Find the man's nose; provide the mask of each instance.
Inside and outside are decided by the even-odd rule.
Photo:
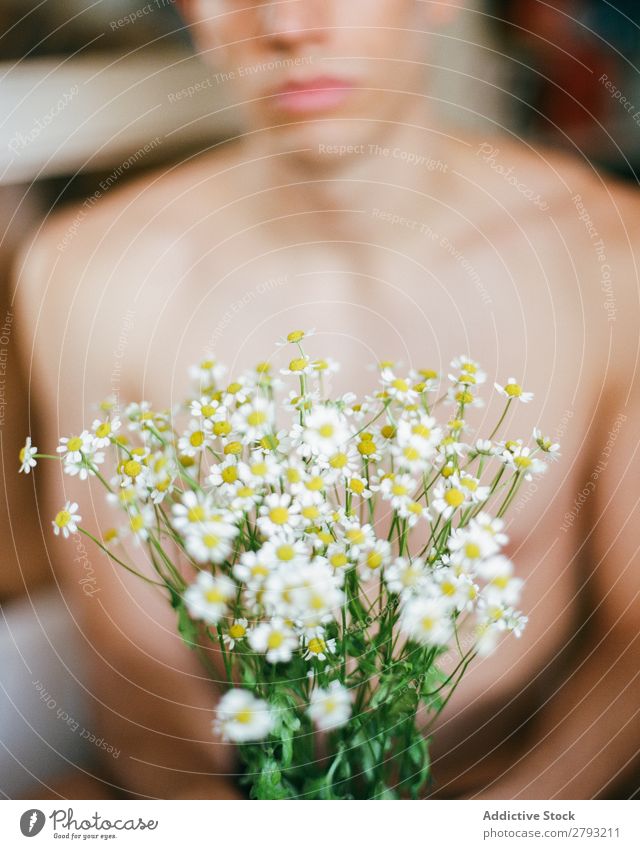
[[[261,22],[264,35],[281,48],[290,48],[300,43],[316,41],[320,40],[324,37],[328,14],[327,8],[330,4],[325,0],[272,0],[262,4],[259,8],[261,16]]]

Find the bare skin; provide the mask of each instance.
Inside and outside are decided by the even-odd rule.
[[[53,448],[58,438],[91,423],[87,405],[115,389],[122,401],[148,399],[159,409],[177,402],[187,391],[187,367],[214,350],[232,373],[266,359],[285,364],[273,343],[292,329],[316,327],[309,352],[330,355],[344,364],[333,380],[333,390],[367,392],[373,376],[364,366],[385,358],[447,374],[449,360],[463,352],[479,360],[491,378],[517,377],[536,396],[532,406],[521,405],[506,423],[508,435],[528,437],[534,425],[562,442],[562,459],[520,497],[511,514],[509,552],[526,583],[521,607],[531,619],[521,639],[509,638],[491,657],[475,662],[441,718],[433,749],[438,794],[504,798],[588,798],[610,792],[629,775],[640,732],[633,686],[639,663],[640,571],[634,533],[637,411],[633,389],[638,348],[637,193],[603,180],[579,161],[504,139],[472,138],[429,123],[421,98],[395,94],[401,120],[376,124],[306,120],[288,131],[286,116],[255,113],[255,133],[190,162],[111,192],[76,226],[77,209],[55,217],[27,252],[19,269],[17,293],[25,355],[46,422],[35,443]],[[149,587],[94,555],[100,593],[83,595],[69,545],[51,545],[95,668],[90,684],[101,734],[124,751],[120,762],[109,765],[114,785],[141,796],[217,798],[238,792],[224,774],[235,772],[233,752],[211,737],[210,722],[216,691],[176,634],[172,611]],[[342,49],[332,28],[284,22],[229,60],[231,68],[248,63],[258,48],[269,56]],[[85,486],[48,470],[43,515],[54,514],[67,496],[81,502],[84,523],[93,533],[114,523],[98,486],[90,503]],[[596,483],[571,521],[565,519],[596,468],[620,414],[624,416]],[[380,0],[380,27],[415,13],[409,0]],[[489,433],[502,407],[493,402],[474,417],[481,431]],[[364,144],[364,150],[338,156],[321,152],[321,144]],[[231,45],[242,22],[229,15],[223,35]],[[374,107],[367,101],[342,107],[357,117]],[[403,150],[429,158],[432,166],[407,162]],[[419,90],[420,81],[406,76],[401,91]],[[612,276],[610,295],[602,290],[602,273]],[[578,215],[587,211],[598,237]],[[203,10],[195,3],[185,5],[192,16]]]

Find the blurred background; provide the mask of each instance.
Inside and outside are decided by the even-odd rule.
[[[82,688],[82,656],[42,538],[34,533],[31,518],[37,511],[33,476],[17,476],[18,451],[34,425],[28,390],[29,376],[20,372],[10,296],[11,269],[18,249],[57,207],[102,196],[101,181],[121,184],[143,170],[168,165],[216,145],[235,130],[222,98],[225,86],[203,86],[190,97],[176,98],[174,94],[213,76],[195,55],[172,0],[95,0],[0,0],[0,326],[0,445],[4,493],[0,514],[0,678],[0,793],[6,798],[100,798],[109,794],[107,774],[103,784],[90,778],[105,768],[97,755],[100,743],[90,739],[88,696]],[[508,133],[572,150],[599,168],[636,183],[640,167],[640,0],[459,0],[466,8],[456,25],[438,36],[435,53],[426,59],[432,70],[434,107],[447,122]],[[144,7],[148,10],[131,21],[121,22]],[[55,695],[47,687],[55,679]]]

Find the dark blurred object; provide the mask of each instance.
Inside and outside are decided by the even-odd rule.
[[[88,50],[110,51],[128,47],[189,45],[189,39],[175,5],[171,0],[106,0],[90,3],[83,0],[22,0],[0,0],[0,61],[16,60],[55,55],[81,54]],[[117,22],[146,6],[151,10],[129,23],[118,27]]]
[[[511,90],[518,93],[521,100],[515,100],[516,127],[520,132],[551,143],[572,148],[589,159],[633,180],[640,169],[640,76],[636,68],[640,53],[640,2],[636,0],[512,0],[488,0],[488,12],[493,16],[510,61]]]

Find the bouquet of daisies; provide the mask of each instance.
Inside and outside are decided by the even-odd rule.
[[[267,362],[227,383],[221,366],[211,359],[193,368],[194,395],[171,412],[154,411],[147,402],[129,404],[122,415],[107,402],[90,429],[60,440],[56,455],[69,475],[98,478],[127,520],[98,539],[82,526],[77,504],[68,502],[52,521],[55,534],[86,534],[115,562],[159,586],[177,613],[177,627],[187,645],[200,653],[214,680],[225,682],[213,723],[214,733],[237,744],[252,798],[418,798],[430,780],[429,732],[475,655],[489,652],[504,633],[519,635],[527,620],[517,607],[522,582],[501,549],[507,541],[502,520],[521,483],[546,469],[541,456],[555,457],[559,447],[534,429],[531,446],[520,439],[495,440],[511,405],[532,399],[513,378],[495,388],[505,399],[504,413],[487,438],[465,439],[467,410],[482,403],[477,390],[487,377],[470,357],[455,358],[446,389],[429,369],[401,374],[392,363],[380,363],[377,390],[359,401],[353,394],[326,398],[326,377],[338,364],[305,354],[305,335],[301,330],[286,337],[293,356],[278,377]],[[158,580],[140,574],[126,557],[129,537],[143,547]],[[21,470],[28,473],[41,455],[29,439],[21,452]],[[445,653],[456,660],[445,670],[439,660]]]

